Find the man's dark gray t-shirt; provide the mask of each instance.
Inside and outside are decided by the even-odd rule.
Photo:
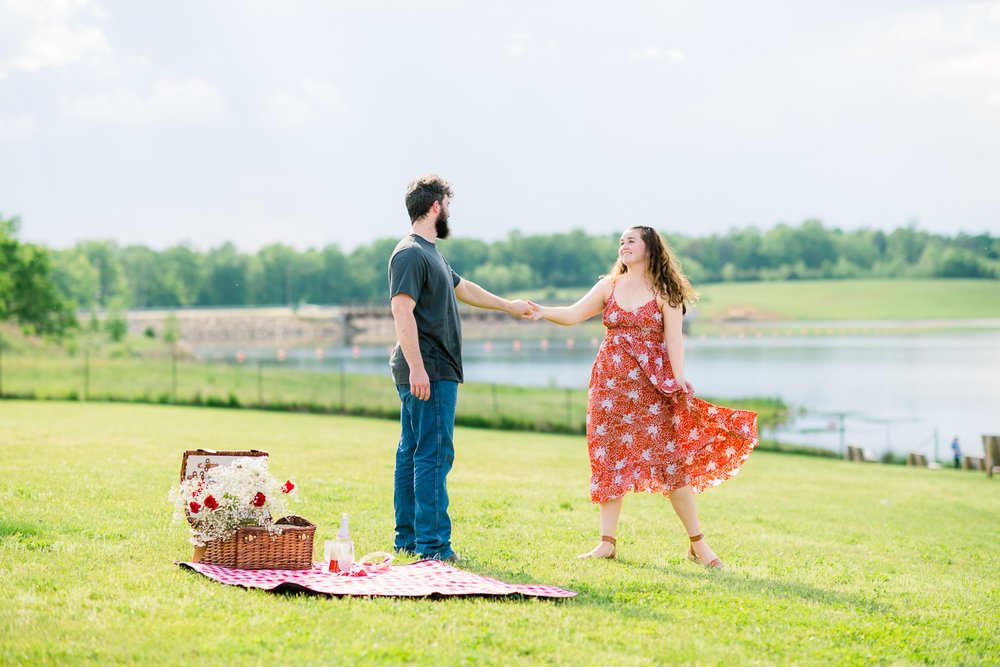
[[[409,234],[398,243],[389,261],[389,299],[401,293],[409,295],[415,302],[414,315],[417,327],[420,352],[430,381],[463,381],[461,350],[462,338],[457,299],[454,290],[461,280],[435,245],[416,234]],[[390,356],[390,366],[395,384],[409,384],[409,368],[398,342]]]

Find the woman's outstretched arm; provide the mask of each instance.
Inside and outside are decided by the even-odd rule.
[[[598,281],[588,293],[573,305],[562,307],[546,307],[531,303],[537,307],[540,318],[559,325],[570,326],[580,323],[602,312],[611,293],[611,280],[608,276]]]
[[[661,310],[664,323],[664,338],[668,359],[676,382],[686,391],[693,393],[693,388],[686,378],[684,368],[684,345],[682,323],[683,325],[683,311],[681,306],[674,307],[664,302]]]

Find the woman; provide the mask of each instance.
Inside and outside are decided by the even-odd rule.
[[[615,558],[617,526],[624,496],[629,490],[667,494],[690,539],[689,560],[717,569],[724,566],[703,538],[693,494],[734,476],[757,443],[756,413],[715,406],[693,396],[693,388],[685,376],[682,322],[686,302],[693,302],[697,296],[661,236],[650,227],[638,226],[627,229],[620,239],[619,257],[610,274],[602,278],[581,300],[569,307],[537,307],[537,316],[560,325],[578,324],[602,312],[607,332],[592,369],[587,412],[587,439],[592,471],[591,499],[600,505],[600,544],[579,558]]]

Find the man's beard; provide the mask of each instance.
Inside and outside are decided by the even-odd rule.
[[[437,239],[447,239],[450,234],[450,228],[448,224],[448,216],[442,209],[439,214],[435,223],[435,228]]]

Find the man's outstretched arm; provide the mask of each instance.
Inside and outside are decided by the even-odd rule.
[[[488,291],[476,284],[463,278],[455,288],[456,297],[465,304],[485,309],[500,310],[523,319],[535,319],[535,308],[525,300],[507,300]]]

